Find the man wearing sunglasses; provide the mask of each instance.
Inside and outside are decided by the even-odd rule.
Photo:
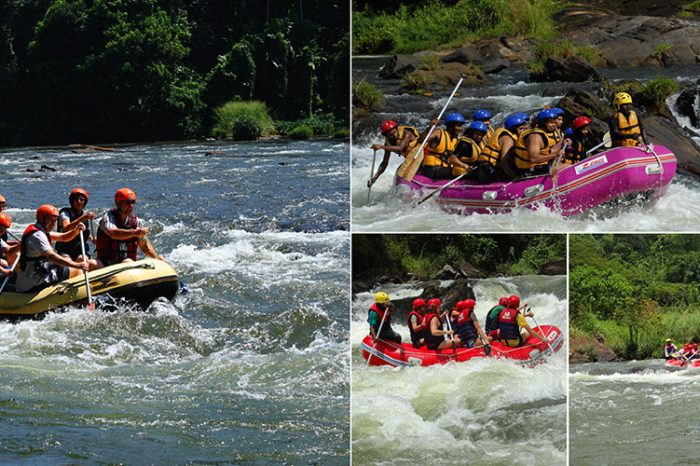
[[[133,213],[137,198],[135,193],[130,188],[120,188],[115,195],[115,201],[116,207],[107,212],[100,221],[96,242],[96,250],[98,258],[106,266],[123,262],[133,261],[137,260],[137,254],[139,247],[145,255],[152,258],[159,258],[147,238],[149,230],[144,225],[143,220],[138,218]]]

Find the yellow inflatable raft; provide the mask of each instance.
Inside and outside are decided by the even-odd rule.
[[[147,258],[137,261],[118,264],[102,268],[88,273],[88,277],[93,298],[99,303],[101,296],[108,295],[113,298],[124,298],[146,309],[156,298],[165,297],[171,300],[178,293],[179,281],[177,273],[169,264],[160,260]],[[4,291],[0,294],[0,318],[11,319],[39,317],[48,311],[71,305],[87,305],[87,297],[84,276],[80,275],[53,285],[35,293],[20,293]]]

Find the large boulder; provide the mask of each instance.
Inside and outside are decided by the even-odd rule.
[[[456,62],[467,65],[472,64],[478,65],[484,73],[491,74],[497,73],[507,68],[511,63],[499,53],[499,49],[493,47],[492,43],[474,43],[462,46],[445,56],[440,60],[444,63],[449,63]]]
[[[651,116],[643,119],[644,127],[650,142],[661,144],[669,148],[675,155],[678,160],[679,169],[700,176],[700,148],[689,139],[691,135],[678,127],[676,123],[663,116]]]
[[[689,118],[692,126],[696,127],[700,127],[700,80],[698,80],[695,85],[683,90],[676,100],[675,105],[676,110],[682,115]]]
[[[384,79],[399,79],[410,73],[414,72],[422,62],[421,58],[414,55],[405,55],[394,55],[388,59],[384,66],[380,69],[379,76]]]
[[[461,271],[455,270],[450,264],[446,265],[436,274],[435,279],[440,280],[453,280],[461,278],[466,278]]]
[[[537,82],[557,81],[568,82],[585,82],[590,80],[597,81],[602,81],[602,75],[585,59],[579,56],[572,56],[564,59],[560,58],[547,58],[544,64],[544,71],[537,73],[531,73],[531,79]]]
[[[599,9],[591,6],[579,5],[562,11],[555,19],[560,24],[566,24],[562,29],[562,40],[571,40],[578,44],[591,47],[598,51],[607,67],[616,68],[632,68],[640,66],[661,66],[696,65],[700,60],[700,22],[686,19],[643,16],[623,16],[608,10]]]
[[[605,133],[609,130],[607,121],[612,115],[612,107],[605,101],[601,99],[593,93],[585,90],[577,89],[569,89],[561,100],[555,105],[565,111],[564,119],[567,127],[574,118],[584,115],[592,119],[589,126],[592,134],[595,138],[602,140]]]

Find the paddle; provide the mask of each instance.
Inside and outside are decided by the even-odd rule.
[[[6,276],[2,284],[2,286],[0,286],[0,294],[3,291],[10,278],[11,274]],[[10,270],[13,272],[17,265],[19,261],[19,254],[18,254]]]
[[[550,343],[548,337],[547,339],[543,333],[542,334],[542,329],[536,320],[533,314],[531,317],[536,326],[540,329],[540,333],[547,344],[553,355],[555,352]],[[528,308],[528,311],[530,311],[530,308]]]
[[[376,149],[373,151],[373,155],[372,164],[370,178],[370,185],[368,188],[367,202],[369,205],[371,192],[372,185],[371,183],[374,178],[374,174],[377,150]]]
[[[416,202],[412,204],[414,208],[421,204],[427,200],[435,194],[450,186],[458,181],[472,171],[472,169],[459,176],[442,186],[433,190],[429,193]]]
[[[424,156],[423,149],[427,141],[437,125],[432,125],[421,145],[416,150],[412,151],[406,159],[397,170],[397,176],[398,176],[408,181],[411,181],[420,167]],[[464,75],[462,75],[447,101],[438,116],[437,120],[441,119],[449,104],[459,88],[464,79]]]
[[[94,311],[95,307],[94,302],[92,298],[91,289],[89,282],[88,273],[86,270],[83,270],[83,273],[85,281],[86,290],[88,301],[88,305],[89,311]],[[83,259],[83,263],[87,265],[87,257],[85,249],[85,245],[83,236],[82,231],[79,233],[81,248]]]
[[[445,311],[445,317],[448,329],[448,330],[453,331],[451,324],[450,317],[448,314],[448,311]],[[449,337],[452,343],[453,351],[453,353],[456,353],[456,344],[454,340],[454,336],[452,334],[448,334]]]
[[[390,311],[388,305],[381,320],[379,328],[375,337],[374,342],[372,347],[372,351],[374,351],[379,340],[379,336],[381,335],[381,331],[383,327],[386,318]],[[367,359],[366,365],[368,368],[372,356],[372,352],[369,352],[369,355]]]
[[[601,147],[611,142],[611,140],[608,136],[608,138],[604,140],[604,141],[592,148],[585,152],[587,156],[589,154]],[[605,133],[608,135],[609,137],[609,133]]]
[[[612,145],[612,140],[610,132],[609,131],[604,134],[603,140],[607,142],[603,145],[607,148],[610,148]]]

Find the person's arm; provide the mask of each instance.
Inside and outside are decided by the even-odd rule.
[[[141,250],[146,256],[156,259],[162,259],[156,252],[152,245],[145,236],[138,239],[138,243]]]
[[[50,237],[52,241],[61,242],[67,242],[71,241],[80,233],[85,230],[85,226],[82,224],[78,224],[78,226],[69,231],[61,232],[63,233],[55,232],[49,232]]]
[[[518,314],[517,322],[519,326],[525,328],[528,332],[528,334],[534,336],[543,342],[547,342],[543,336],[533,330],[530,326],[525,319],[526,314],[531,314],[528,316],[532,317],[533,314],[531,312],[524,314]]]
[[[645,145],[649,145],[649,144],[644,127],[638,115],[637,115],[639,127],[641,135],[641,139],[644,143]]]
[[[378,329],[379,321],[378,314],[374,311],[370,311],[369,315],[369,319],[370,333],[372,337],[373,341],[377,339],[377,333],[379,331],[374,329]]]
[[[470,317],[472,321],[473,322],[478,334],[481,338],[484,344],[487,344],[487,337],[485,333],[481,327],[476,316],[474,312],[473,311],[470,313]]]
[[[552,159],[558,155],[558,149],[555,153],[555,148],[560,144],[554,145],[550,154],[546,155],[541,154],[541,151],[544,146],[543,145],[542,139],[538,133],[534,133],[534,134],[527,137],[527,142],[528,152],[530,157],[530,161],[534,164],[540,164],[548,161]],[[536,134],[539,137],[531,137]]]
[[[44,251],[43,256],[50,262],[57,265],[61,266],[65,266],[87,271],[89,270],[89,266],[87,262],[77,262],[56,253],[52,248],[48,250]]]
[[[431,333],[433,336],[437,336],[452,335],[454,332],[450,330],[446,330],[448,331],[438,329],[438,318],[432,318],[430,324],[430,329]]]
[[[94,219],[95,215],[94,212],[90,211],[76,218],[75,220],[71,221],[66,217],[62,215],[60,218],[62,228],[64,232],[67,232],[77,227],[77,226],[85,221]]]
[[[108,227],[102,223],[99,228],[112,239],[117,240],[125,240],[130,239],[135,237],[139,238],[143,238],[149,233],[149,229],[145,227],[141,227],[136,229],[122,229],[114,227]]]
[[[384,172],[387,168],[390,157],[390,150],[385,150],[384,156],[378,168],[377,172],[373,175],[372,179],[368,181],[367,186],[368,188],[372,186],[376,181]]]
[[[638,140],[640,136],[638,133],[630,134],[632,135],[621,134],[618,123],[617,118],[613,117],[608,123],[610,131],[611,140],[630,139],[634,140]],[[640,124],[640,130],[641,128],[641,122]]]
[[[416,332],[420,331],[421,329],[421,323],[418,322],[418,320],[417,316],[413,315],[411,317],[411,326],[413,331]]]
[[[501,160],[504,160],[506,155],[511,149],[514,145],[513,139],[507,135],[503,135],[499,138],[500,148],[500,154]]]

